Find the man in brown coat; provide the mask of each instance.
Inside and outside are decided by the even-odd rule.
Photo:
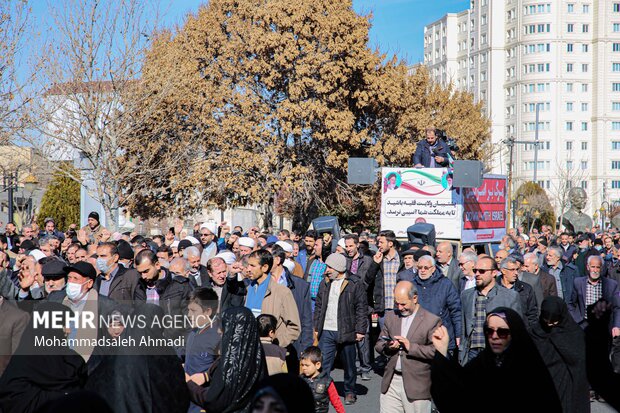
[[[376,344],[375,349],[389,359],[384,372],[381,388],[380,404],[382,413],[393,412],[397,411],[407,413],[431,413],[431,362],[434,356],[435,350],[432,343],[432,334],[441,324],[441,319],[425,310],[418,303],[417,289],[414,284],[409,281],[401,281],[395,286],[394,293],[396,312],[386,313],[385,323],[379,339]]]

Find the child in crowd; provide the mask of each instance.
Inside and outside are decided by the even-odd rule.
[[[322,361],[322,354],[320,349],[315,346],[310,346],[300,355],[300,366],[302,379],[306,381],[311,388],[315,401],[315,409],[316,413],[327,413],[330,401],[337,413],[345,413],[344,407],[340,399],[332,379],[329,375],[320,372]]]
[[[257,317],[258,327],[258,331],[262,346],[264,350],[267,363],[268,373],[270,376],[280,373],[287,373],[286,360],[286,350],[278,345],[273,343],[275,336],[275,332],[277,325],[277,320],[273,315],[267,314],[262,314]]]
[[[207,382],[211,379],[208,376],[208,371],[219,355],[220,351],[221,334],[215,322],[218,305],[218,297],[216,292],[210,288],[197,288],[191,293],[188,305],[188,314],[191,320],[193,328],[188,335],[186,340],[185,359],[184,367],[187,381],[191,380],[197,376],[203,376],[205,380],[197,379],[193,381]],[[202,408],[192,403],[188,412],[200,412]]]

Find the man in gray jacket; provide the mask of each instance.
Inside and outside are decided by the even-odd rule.
[[[523,316],[519,295],[515,291],[501,287],[497,284],[495,279],[499,273],[497,263],[491,258],[486,256],[478,259],[474,272],[476,280],[476,287],[462,291],[461,296],[463,321],[462,326],[462,335],[459,350],[459,362],[463,365],[478,355],[485,348],[485,340],[483,328],[487,313],[498,307],[507,307],[513,309]]]

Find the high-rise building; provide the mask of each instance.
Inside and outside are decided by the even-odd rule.
[[[535,180],[550,194],[559,211],[566,188],[578,186],[586,190],[589,200],[587,209],[590,213],[599,208],[602,202],[620,200],[620,1],[604,0],[569,1],[493,0],[472,0],[468,10],[448,15],[424,28],[424,61],[436,81],[470,91],[476,101],[483,101],[485,113],[492,121],[492,143],[495,155],[490,158],[493,172],[507,174],[512,167],[514,190],[523,182]],[[539,112],[538,128],[539,142],[537,155],[535,150],[536,108]],[[512,139],[517,142],[532,142],[514,144],[511,159],[508,142]]]

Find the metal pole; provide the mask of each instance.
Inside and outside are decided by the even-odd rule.
[[[537,165],[538,157],[539,135],[539,117],[540,103],[536,103],[536,110],[535,133],[534,156],[534,169],[533,182],[536,183],[537,181]]]
[[[8,190],[7,194],[8,198],[8,222],[14,222],[14,196],[13,191],[14,189],[13,184],[14,186],[13,176],[12,172],[9,172],[8,179]]]
[[[514,137],[511,137],[508,139],[509,151],[508,177],[507,199],[510,201],[512,196],[512,182],[513,160]],[[513,224],[513,228],[515,228],[515,205],[513,202],[512,216]],[[510,217],[508,217],[508,224],[510,221]]]

